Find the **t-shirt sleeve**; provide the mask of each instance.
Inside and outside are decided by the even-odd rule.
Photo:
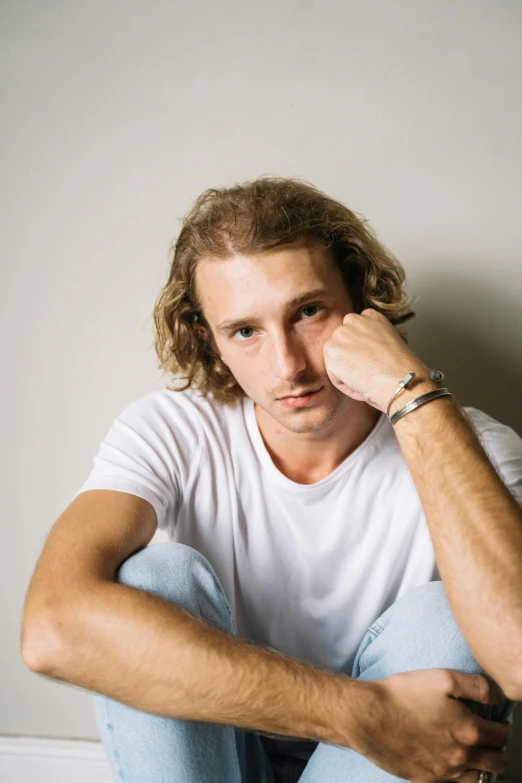
[[[484,449],[497,473],[516,500],[522,507],[522,438],[514,429],[502,423],[477,408],[465,408],[466,412]]]
[[[160,392],[153,392],[129,404],[112,422],[94,457],[92,470],[73,498],[85,491],[93,489],[107,489],[131,493],[150,502],[156,513],[158,527],[165,530],[174,525],[184,486],[189,479],[189,474],[197,462],[199,451],[197,428],[190,426],[183,408],[177,405],[175,399]]]

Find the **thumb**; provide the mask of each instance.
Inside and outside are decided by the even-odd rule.
[[[500,688],[495,682],[484,675],[480,674],[470,674],[451,670],[452,678],[452,684],[447,694],[455,698],[465,698],[486,704],[499,704],[506,698]]]
[[[329,367],[325,367],[328,376],[330,381],[334,386],[338,387],[344,383],[332,372],[327,368]]]

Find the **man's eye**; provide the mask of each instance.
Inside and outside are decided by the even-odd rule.
[[[236,334],[239,334],[246,331],[252,331],[252,328],[250,327],[243,327],[238,330]],[[249,336],[250,335],[247,335],[247,340]]]
[[[322,306],[318,305],[309,305],[304,308],[303,307],[303,312],[306,310],[312,309],[313,310],[320,310]]]
[[[245,335],[240,333],[251,331],[250,332],[254,331],[252,327],[242,327],[236,331],[235,336],[241,334],[242,340],[239,341],[245,341],[249,339],[251,335]],[[308,305],[303,307],[300,312],[303,313],[307,310],[314,310],[316,311],[324,309],[322,305]],[[311,318],[317,313],[313,313],[307,316],[307,318]]]

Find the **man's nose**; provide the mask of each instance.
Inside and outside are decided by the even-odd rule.
[[[303,370],[307,367],[306,354],[304,347],[296,335],[280,334],[274,338],[272,349],[274,354],[273,365],[275,374],[280,378],[286,380],[291,380]]]

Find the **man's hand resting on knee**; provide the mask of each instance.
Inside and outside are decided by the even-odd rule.
[[[487,720],[472,712],[460,698],[488,704],[499,704],[505,697],[498,686],[481,674],[469,674],[447,669],[430,669],[400,673],[366,684],[375,686],[375,703],[358,716],[357,727],[351,737],[350,747],[387,772],[414,783],[437,783],[448,780],[475,783],[479,777],[479,770],[502,773],[507,770],[507,755],[504,750],[511,732],[509,721],[501,722]]]

